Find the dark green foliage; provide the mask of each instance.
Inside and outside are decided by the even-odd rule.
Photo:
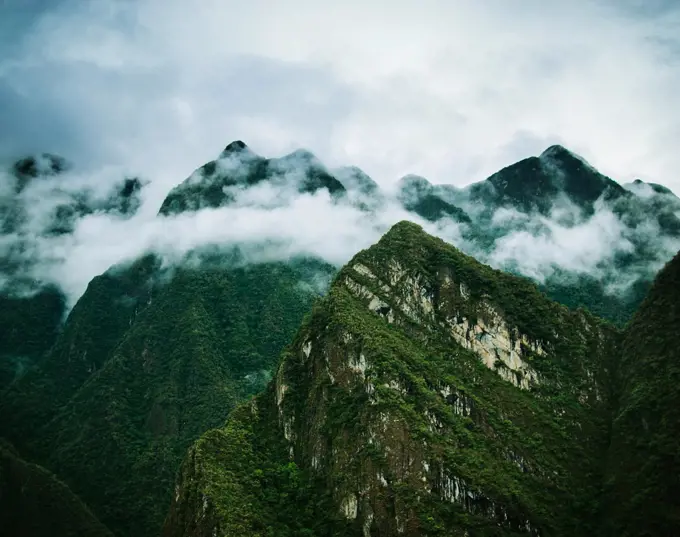
[[[470,217],[461,209],[451,204],[432,194],[428,194],[411,204],[405,204],[406,209],[415,213],[429,221],[436,221],[447,216],[457,222],[471,223]]]
[[[580,308],[587,309],[597,316],[608,320],[619,326],[623,326],[628,322],[639,306],[651,287],[651,282],[643,279],[635,282],[625,292],[613,293],[606,289],[606,285],[602,280],[584,274],[572,275],[558,269],[540,288],[552,299],[574,310]]]
[[[136,309],[146,304],[151,295],[151,278],[159,264],[159,260],[150,255],[134,263],[126,270],[114,269],[92,280],[83,296],[70,312],[64,328],[48,354],[38,366],[27,371],[20,381],[13,384],[0,401],[0,430],[24,451],[31,453],[33,444],[40,438],[42,426],[54,418],[60,409],[95,372],[102,367],[132,323]]]
[[[543,535],[588,536],[596,533],[603,460],[607,442],[611,387],[606,377],[615,353],[616,329],[590,316],[551,302],[528,281],[485,267],[411,223],[401,222],[372,248],[357,255],[338,275],[328,296],[317,304],[282,359],[278,375],[263,395],[231,416],[225,427],[205,435],[190,451],[179,480],[179,495],[166,522],[165,536],[173,537],[200,525],[197,535],[266,535],[263,528],[274,527],[273,535],[360,536],[367,523],[373,536],[464,535],[479,537],[532,534],[525,522]],[[523,391],[501,378],[451,338],[447,323],[452,314],[476,322],[490,315],[482,304],[491,302],[507,323],[530,341],[540,341],[549,355],[526,353],[541,382]],[[447,489],[439,471],[460,481],[465,493],[453,503],[440,499]],[[340,514],[344,498],[361,490],[355,519]],[[409,298],[415,294],[430,297],[436,313],[431,317]],[[288,519],[286,504],[276,503],[283,494],[288,496],[299,516]],[[349,365],[361,356],[368,366],[360,376]],[[468,298],[462,299],[457,290],[460,282],[468,288]],[[385,304],[371,312],[373,294]],[[368,268],[374,276],[353,268],[358,264]],[[422,475],[433,491],[424,493]],[[422,460],[430,466],[423,474]]]
[[[460,223],[471,224],[472,220],[466,212],[445,198],[446,193],[452,194],[455,198],[455,193],[449,193],[443,186],[435,187],[424,178],[417,176],[410,175],[403,178],[400,183],[399,198],[405,209],[415,213],[429,221],[434,222],[445,218],[449,218]]]
[[[60,481],[52,474],[40,466],[24,461],[9,444],[0,439],[0,531],[4,537],[112,537],[114,536],[100,523],[80,499],[73,494],[66,484]]]
[[[48,287],[29,297],[0,295],[0,392],[26,371],[30,365],[38,361],[52,346],[56,340],[65,310],[65,299],[62,293],[54,288]]]
[[[319,276],[328,278],[334,268],[312,259],[238,267],[193,263],[168,273],[160,272],[159,260],[150,255],[127,267],[116,267],[93,281],[70,315],[63,333],[43,365],[15,384],[0,406],[3,431],[61,477],[89,504],[103,522],[121,536],[157,535],[171,499],[175,471],[188,446],[203,432],[222,423],[237,402],[262,389],[270,377],[276,358],[318,293],[313,285]]]
[[[620,537],[648,537],[664,535],[676,535],[680,533],[680,380],[680,348],[677,343],[680,332],[680,253],[659,273],[649,294],[627,328],[624,336],[619,371],[621,395],[613,424],[612,437],[608,463],[606,535]]]
[[[319,535],[338,536],[350,535],[348,525],[335,512],[328,489],[287,457],[285,445],[278,436],[279,432],[276,426],[276,408],[273,404],[271,384],[264,397],[258,397],[234,410],[223,428],[208,431],[191,447],[180,471],[177,495],[163,529],[163,537],[228,535],[234,537],[310,537]]]
[[[547,213],[551,207],[554,197],[558,192],[558,186],[554,183],[552,174],[541,166],[540,160],[536,157],[530,157],[501,170],[487,179],[488,184],[482,183],[475,184],[471,189],[472,199],[477,202],[497,206],[506,204],[515,206],[526,212],[537,210],[542,213]]]

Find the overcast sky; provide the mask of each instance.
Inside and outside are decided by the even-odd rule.
[[[329,165],[356,164],[382,184],[391,184],[408,172],[425,176],[434,182],[462,185],[482,179],[506,165],[560,142],[581,155],[602,171],[623,182],[639,177],[680,189],[680,1],[628,0],[402,0],[398,1],[226,0],[43,0],[0,0],[0,159],[36,151],[53,151],[90,170],[113,164],[152,178],[158,195],[215,156],[233,139],[241,139],[264,156],[277,156],[301,146],[310,149]]]

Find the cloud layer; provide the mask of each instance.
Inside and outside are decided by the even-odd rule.
[[[279,155],[306,146],[329,166],[358,165],[388,191],[408,172],[424,176],[433,182],[462,186],[484,178],[507,165],[558,142],[579,153],[601,171],[624,183],[636,176],[680,190],[680,126],[675,111],[680,109],[680,5],[672,1],[643,2],[606,0],[571,2],[443,0],[348,2],[332,6],[307,0],[242,2],[205,0],[192,7],[178,0],[4,0],[0,14],[0,160],[46,151],[63,155],[77,165],[64,179],[75,189],[85,186],[103,194],[125,175],[140,175],[151,182],[143,191],[143,206],[131,220],[97,213],[81,219],[72,235],[37,238],[30,251],[41,260],[33,276],[60,283],[72,298],[80,294],[91,277],[152,247],[176,256],[200,244],[276,236],[291,251],[311,251],[339,264],[376,240],[393,223],[409,215],[390,198],[369,226],[357,208],[334,205],[325,193],[289,197],[289,203],[272,208],[280,195],[262,187],[241,195],[235,207],[158,220],[155,215],[168,190],[221,150],[228,141],[242,138],[260,155]],[[615,251],[625,252],[631,240],[612,213],[602,210],[588,222],[569,228],[552,219],[530,218],[526,228],[506,236],[487,260],[499,266],[520,262],[522,271],[540,279],[550,274],[555,261],[575,270],[593,271]],[[438,227],[421,221],[425,228],[480,256],[460,225]],[[34,190],[31,206],[36,227],[49,196]],[[499,212],[498,223],[527,216]],[[0,180],[0,195],[11,183]],[[15,239],[6,236],[4,250]]]
[[[56,284],[66,293],[72,306],[92,279],[116,264],[130,262],[151,251],[159,253],[170,267],[198,248],[249,244],[244,251],[248,261],[285,260],[300,254],[317,256],[340,267],[360,250],[376,242],[393,225],[403,219],[415,221],[430,233],[440,237],[494,267],[515,270],[542,283],[558,270],[592,275],[615,286],[618,290],[640,276],[651,277],[680,247],[680,239],[663,238],[656,220],[644,217],[632,227],[624,224],[610,207],[598,200],[593,216],[584,219],[582,211],[565,197],[558,198],[550,214],[526,213],[501,207],[491,215],[484,231],[498,238],[490,249],[474,233],[481,220],[474,214],[484,207],[465,200],[465,191],[461,192],[462,207],[474,217],[472,223],[458,223],[448,218],[431,223],[404,209],[394,191],[374,192],[367,177],[355,185],[348,196],[336,199],[325,188],[312,193],[299,193],[311,158],[308,153],[298,152],[269,162],[276,175],[247,189],[238,185],[223,187],[232,200],[227,207],[209,208],[158,217],[158,205],[148,197],[134,216],[100,208],[75,220],[72,233],[49,233],[55,208],[97,184],[101,187],[90,194],[94,198],[111,196],[104,186],[111,184],[119,170],[111,169],[92,175],[69,170],[57,176],[31,181],[16,198],[26,207],[26,220],[9,234],[0,235],[0,259],[19,260],[21,278]],[[224,172],[235,178],[252,156],[246,151],[238,155],[224,154],[215,164],[216,174]],[[617,258],[632,252],[641,245],[651,254],[638,266],[628,267],[625,282],[614,268]],[[186,181],[189,188],[212,182],[197,171]],[[352,169],[338,174],[349,186]],[[671,202],[680,208],[680,201],[673,197]],[[0,183],[11,185],[9,176]],[[363,194],[359,188],[369,185]],[[9,285],[16,290],[14,279]]]
[[[347,2],[331,6],[309,0],[241,2],[206,0],[192,7],[178,0],[99,0],[39,2],[7,0],[2,5],[5,36],[0,63],[0,154],[52,150],[93,169],[105,164],[123,165],[156,181],[156,198],[231,139],[242,138],[261,154],[280,154],[300,146],[308,147],[329,165],[356,164],[385,186],[407,173],[418,173],[437,183],[465,184],[482,179],[505,165],[559,142],[584,156],[600,170],[623,182],[638,176],[680,190],[678,142],[680,130],[675,111],[680,107],[680,8],[677,2],[593,1],[568,2],[447,0]]]

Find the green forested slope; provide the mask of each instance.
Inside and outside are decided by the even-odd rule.
[[[52,473],[37,465],[24,461],[9,444],[0,439],[0,531],[4,537],[112,537],[114,536],[100,523],[86,506],[69,490],[68,486],[56,478]]]
[[[33,365],[38,362],[53,345],[58,336],[65,307],[65,298],[59,290],[49,286],[31,297],[0,295],[0,392],[23,375]]]
[[[680,332],[680,253],[658,275],[649,294],[627,328],[623,340],[619,372],[621,397],[613,422],[613,431],[608,463],[608,504],[607,519],[608,535],[619,537],[645,537],[680,534],[680,348],[677,343]]]
[[[178,491],[163,532],[168,537],[187,535],[468,535],[472,537],[516,535],[590,536],[597,531],[603,460],[608,440],[608,419],[612,402],[609,373],[618,331],[584,312],[573,312],[545,298],[531,282],[487,268],[409,223],[401,222],[376,245],[358,255],[338,274],[328,296],[317,305],[283,355],[277,376],[262,395],[233,413],[225,427],[206,433],[184,459]]]
[[[203,432],[222,423],[236,402],[261,389],[269,378],[282,347],[288,342],[317,294],[312,285],[320,276],[328,279],[334,268],[311,259],[236,267],[190,265],[165,273],[152,255],[126,267],[118,267],[95,279],[70,315],[62,334],[45,362],[13,385],[0,406],[0,423],[3,433],[64,479],[88,504],[103,522],[119,535],[157,535],[170,501],[177,466],[189,444]]]

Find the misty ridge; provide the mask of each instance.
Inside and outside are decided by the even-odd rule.
[[[639,281],[649,281],[680,247],[680,199],[663,186],[638,181],[623,186],[602,175],[580,157],[557,145],[537,157],[529,157],[465,188],[432,184],[425,178],[409,174],[389,188],[382,188],[356,167],[329,169],[309,151],[299,150],[279,158],[264,158],[239,141],[229,144],[216,159],[198,168],[161,200],[146,188],[155,178],[128,178],[109,168],[85,175],[64,158],[47,154],[24,158],[6,167],[0,178],[1,229],[0,242],[0,288],[6,296],[30,296],[47,286],[57,286],[66,296],[67,306],[72,307],[94,277],[117,265],[127,265],[150,251],[160,256],[165,269],[184,263],[199,262],[192,252],[238,248],[238,264],[286,260],[299,256],[317,257],[339,268],[358,251],[370,246],[399,220],[409,220],[483,262],[544,284],[549,282],[568,285],[585,276],[603,283],[606,294],[625,294]]]

